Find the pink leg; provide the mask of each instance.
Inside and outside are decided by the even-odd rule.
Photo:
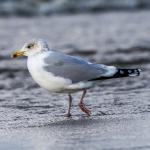
[[[79,108],[85,113],[89,116],[91,115],[91,111],[87,108],[83,102],[83,100],[86,94],[86,90],[84,90],[80,101],[79,104]]]

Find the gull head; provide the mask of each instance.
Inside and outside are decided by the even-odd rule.
[[[24,55],[25,56],[32,56],[36,55],[45,51],[48,51],[49,49],[47,42],[41,39],[37,39],[39,40],[34,40],[24,44],[24,46],[19,50],[17,50],[11,53],[11,57],[14,58],[16,58]]]

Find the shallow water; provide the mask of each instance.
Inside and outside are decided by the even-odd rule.
[[[149,66],[150,47],[149,40],[150,30],[149,11],[133,12],[125,12],[115,13],[108,13],[88,15],[55,16],[47,18],[8,18],[10,19],[0,18],[0,57],[1,61],[0,66],[0,139],[0,149],[16,149],[32,149],[39,150],[56,149],[126,149],[150,149],[149,139],[150,140],[149,132],[150,104],[149,98],[150,96],[149,74],[150,64]],[[57,48],[66,53],[82,57],[93,62],[116,65],[122,67],[140,67],[143,71],[140,77],[121,79],[109,80],[100,83],[100,86],[89,90],[86,96],[85,101],[86,105],[92,110],[92,116],[88,118],[80,112],[77,105],[82,93],[73,94],[73,99],[72,118],[68,119],[63,116],[67,108],[67,95],[63,94],[50,93],[39,87],[31,78],[26,68],[26,60],[23,58],[15,60],[10,59],[9,54],[11,50],[20,48],[23,43],[34,37],[43,37],[50,41],[53,48]]]

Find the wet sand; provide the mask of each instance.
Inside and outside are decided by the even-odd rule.
[[[116,12],[90,15],[90,14],[43,17],[27,18],[0,18],[0,96],[0,149],[15,149],[13,150],[26,149],[44,150],[53,149],[94,149],[123,149],[127,150],[138,149],[150,149],[149,139],[150,124],[149,120],[150,116],[150,103],[149,99],[150,95],[149,72],[150,67],[149,63],[150,50],[150,30],[149,11],[143,11],[139,12]],[[26,40],[27,42],[34,37],[39,37],[47,39],[52,47],[69,54],[79,56],[96,63],[101,63],[133,68],[140,67],[143,71],[140,77],[120,79],[108,80],[104,82],[100,82],[100,86],[89,90],[85,99],[86,105],[92,110],[92,116],[88,118],[82,114],[77,106],[81,93],[73,94],[74,98],[73,103],[72,118],[68,119],[63,116],[67,108],[67,95],[63,94],[50,93],[41,88],[33,81],[28,72],[26,66],[26,58],[21,58],[13,61],[9,56],[11,50],[20,48]]]
[[[76,149],[82,150],[83,149],[90,149],[90,150],[94,149],[99,150],[99,149],[106,150],[129,150],[140,149],[145,150],[150,148],[149,140],[150,136],[149,134],[150,130],[149,124],[150,116],[149,114],[140,114],[136,115],[123,115],[103,116],[100,118],[81,118],[77,120],[73,119],[64,119],[61,121],[56,121],[53,123],[49,123],[43,126],[30,128],[26,128],[3,130],[1,137],[1,142],[0,140],[1,149],[5,150],[6,149],[17,150],[15,149],[42,150],[46,150],[50,149],[57,150],[61,149],[65,150]]]

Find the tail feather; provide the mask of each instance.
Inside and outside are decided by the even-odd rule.
[[[115,78],[130,77],[139,76],[141,71],[141,69],[117,69],[117,72],[111,76],[101,76],[101,77],[90,80],[89,81],[103,80],[108,79]]]

